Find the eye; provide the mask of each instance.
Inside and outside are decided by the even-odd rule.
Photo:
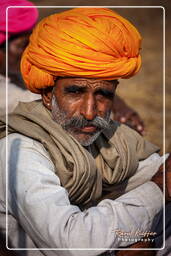
[[[104,98],[111,99],[111,101],[114,97],[114,92],[104,89],[99,89],[101,90],[96,91],[96,95],[98,96],[102,96]]]
[[[77,89],[70,89],[66,91],[69,93],[78,94],[82,93],[81,92],[81,91]]]
[[[73,85],[73,86],[66,87],[64,90],[66,94],[77,94],[78,95],[84,92],[85,91],[84,88],[77,86]]]

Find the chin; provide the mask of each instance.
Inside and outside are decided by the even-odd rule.
[[[77,134],[72,134],[73,137],[83,146],[89,146],[97,139],[101,132],[99,131],[92,135],[91,133],[91,135],[89,134],[82,136]]]

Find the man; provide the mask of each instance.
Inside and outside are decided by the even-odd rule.
[[[118,79],[131,77],[138,72],[141,63],[140,50],[141,37],[135,27],[116,13],[104,8],[78,8],[58,14],[51,15],[40,22],[31,36],[30,42],[23,55],[21,62],[21,71],[28,89],[42,95],[42,100],[29,103],[21,103],[8,118],[8,194],[8,245],[12,248],[37,248],[38,251],[27,251],[27,255],[82,255],[98,255],[110,248],[125,247],[134,243],[135,233],[139,230],[136,239],[142,239],[141,232],[155,233],[158,217],[162,207],[162,187],[161,180],[162,172],[157,171],[163,160],[157,153],[159,149],[145,140],[133,130],[110,119],[115,91],[118,84]],[[1,117],[1,152],[0,156],[2,188],[0,209],[1,215],[1,229],[6,232],[3,222],[5,215],[5,173],[6,163],[4,159],[5,149],[5,117]],[[123,232],[134,234],[132,239],[120,239],[117,232]],[[89,250],[76,251],[77,248],[84,248]],[[159,181],[155,177],[155,172],[160,176]],[[58,251],[54,248],[61,249],[72,249]],[[169,193],[165,199],[169,200]]]
[[[24,50],[28,43],[31,32],[38,19],[38,11],[36,7],[30,1],[24,0],[2,0],[0,3],[0,103],[0,115],[4,114],[6,109],[6,77],[5,79],[6,71],[6,8],[9,6],[29,6],[25,8],[16,7],[12,7],[8,9],[8,75],[9,77],[8,86],[10,93],[8,96],[8,112],[13,111],[19,101],[30,101],[38,99],[38,96],[29,92],[25,87],[19,71],[20,69],[20,62],[21,56]]]

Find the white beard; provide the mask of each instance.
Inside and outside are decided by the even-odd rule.
[[[65,124],[70,120],[67,118],[67,114],[64,111],[60,109],[55,96],[54,94],[52,97],[52,114],[53,120],[63,127],[63,129],[64,129],[70,134],[83,146],[88,146],[92,144],[98,137],[101,134],[102,130],[100,131],[98,131],[93,134],[86,134],[84,139],[82,138],[80,138],[79,133],[76,133],[76,131],[74,131],[73,127],[64,127],[66,126]],[[107,123],[107,125],[109,125],[110,117],[110,113],[108,113],[106,119],[98,118],[101,119]]]

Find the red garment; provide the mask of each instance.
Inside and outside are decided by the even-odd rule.
[[[29,1],[25,0],[1,0],[0,3],[0,46],[6,39],[6,15],[7,13],[8,27],[8,38],[9,38],[13,35],[15,35],[29,30],[32,29],[36,22],[38,17],[38,11],[34,4]],[[29,6],[26,8],[24,8],[20,6]],[[13,7],[8,7],[11,6]]]

